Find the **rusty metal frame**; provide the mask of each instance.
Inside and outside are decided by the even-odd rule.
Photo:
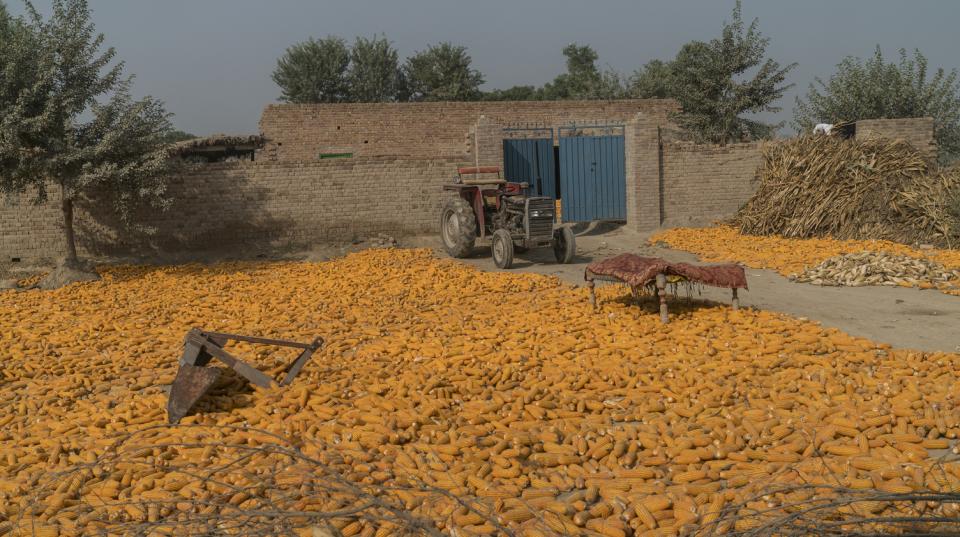
[[[214,358],[222,362],[255,385],[266,388],[276,387],[278,383],[255,367],[232,355],[223,348],[229,341],[236,341],[302,349],[295,361],[290,365],[284,378],[278,386],[288,386],[302,369],[313,353],[323,345],[323,339],[317,336],[312,343],[307,343],[227,333],[210,332],[194,328],[187,333],[177,375],[171,387],[167,407],[169,423],[177,423],[216,381],[221,373],[221,369],[205,366]]]

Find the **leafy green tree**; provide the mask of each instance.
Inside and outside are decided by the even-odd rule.
[[[567,72],[559,75],[550,83],[546,84],[542,90],[543,98],[550,100],[569,99],[612,99],[622,97],[624,93],[623,85],[618,74],[612,70],[602,71],[597,67],[598,54],[588,45],[581,46],[576,43],[572,43],[563,48],[563,53],[566,58]]]
[[[11,18],[4,3],[0,1],[0,37],[7,38],[12,30],[13,21]]]
[[[105,37],[95,32],[86,0],[52,0],[52,16],[47,20],[27,1],[27,18],[17,21],[21,29],[0,44],[0,71],[17,75],[13,77],[3,76],[0,118],[0,192],[16,195],[32,192],[37,203],[45,201],[52,187],[60,191],[66,247],[65,266],[79,268],[73,228],[74,201],[85,195],[108,190],[121,221],[133,225],[135,208],[143,202],[161,207],[169,202],[166,192],[166,180],[175,169],[165,138],[173,130],[162,102],[149,97],[134,101],[130,94],[131,78],[123,76],[123,63],[113,63],[115,49],[100,50]]]
[[[24,64],[20,63],[14,64],[5,60],[15,53],[16,46],[29,47],[36,44],[30,41],[31,37],[20,18],[11,17],[4,3],[0,0],[0,69],[4,69],[0,74],[0,111],[13,104],[16,95],[15,90],[23,85],[23,79],[30,76],[33,71],[37,68],[36,64]]]
[[[393,100],[397,97],[399,72],[398,59],[398,53],[384,36],[369,39],[357,37],[352,47],[350,55],[350,65],[347,72],[347,77],[349,89],[349,100],[357,102],[384,102]]]
[[[463,46],[456,46],[446,41],[436,45],[432,45],[408,58],[404,64],[400,92],[402,100],[425,101],[466,101],[479,99],[482,95],[479,87],[484,81],[482,74],[471,67],[472,60]]]
[[[492,101],[527,101],[542,100],[542,91],[534,86],[528,85],[520,85],[511,87],[503,90],[497,89],[484,93],[481,100]]]
[[[930,77],[927,60],[917,49],[910,57],[905,49],[900,49],[900,63],[886,62],[878,45],[872,57],[865,60],[854,57],[846,57],[837,66],[836,71],[826,82],[819,78],[810,86],[805,99],[797,98],[794,114],[794,124],[798,130],[809,131],[815,123],[884,118],[931,117],[935,119],[935,137],[939,146],[942,161],[951,161],[960,157],[960,82],[957,70],[946,72],[941,67]]]
[[[344,40],[333,35],[322,39],[311,38],[288,48],[278,62],[271,79],[281,88],[281,100],[293,103],[334,103],[348,100],[349,85],[347,75],[351,55]]]
[[[727,142],[770,137],[780,125],[766,124],[742,115],[777,111],[781,108],[774,105],[793,84],[784,84],[787,74],[796,64],[781,67],[777,61],[764,57],[769,40],[759,32],[757,18],[745,27],[741,14],[741,4],[738,0],[733,11],[732,21],[724,23],[721,36],[707,42],[695,41],[685,44],[671,64],[672,96],[681,103],[683,110],[677,117],[677,122],[700,141],[723,144]]]
[[[627,92],[632,98],[672,98],[674,84],[671,63],[655,59],[650,61],[637,71],[629,78]]]
[[[563,48],[563,54],[566,58],[567,72],[557,76],[552,83],[546,84],[545,93],[554,99],[570,99],[587,93],[599,82],[600,72],[596,65],[599,55],[588,45],[581,46],[576,43],[572,43]]]
[[[173,143],[190,140],[198,138],[198,136],[179,129],[175,129],[166,134],[162,139],[166,142]]]

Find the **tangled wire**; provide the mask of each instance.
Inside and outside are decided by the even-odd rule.
[[[20,503],[19,516],[0,524],[0,535],[11,535],[252,536],[304,536],[315,537],[409,535],[469,535],[484,527],[483,534],[515,536],[518,527],[500,513],[495,497],[478,497],[460,489],[430,484],[396,470],[390,479],[363,463],[323,449],[313,456],[309,444],[296,444],[278,435],[249,427],[186,425],[177,426],[209,429],[209,442],[151,442],[154,433],[169,432],[169,426],[157,425],[123,436],[95,460],[71,466],[68,471],[43,475]],[[896,493],[818,484],[770,486],[743,502],[725,505],[715,517],[672,530],[681,535],[729,535],[749,537],[819,535],[960,535],[960,491],[916,491]],[[523,535],[600,535],[588,528],[563,525],[550,511],[527,506],[530,512]],[[246,443],[222,441],[234,433],[241,433]],[[624,508],[622,518],[636,517],[632,508]],[[438,467],[436,483],[442,483],[444,469]]]
[[[412,509],[429,504],[444,505],[449,513],[472,513],[473,518],[491,523],[501,534],[514,535],[510,530],[499,523],[488,505],[474,499],[462,498],[411,477],[405,485],[381,484],[368,476],[347,475],[335,469],[332,461],[307,455],[301,448],[270,432],[246,427],[216,426],[219,433],[255,433],[260,439],[247,444],[208,442],[149,443],[150,432],[168,427],[159,424],[124,436],[94,461],[73,466],[68,471],[48,474],[37,483],[29,500],[21,503],[20,516],[0,525],[0,536],[15,528],[25,535],[44,535],[47,527],[56,523],[60,535],[107,535],[158,536],[162,535],[253,536],[424,535],[441,535],[436,518],[414,514]],[[133,488],[119,493],[109,483],[118,481]],[[165,476],[162,486],[154,476]],[[30,510],[30,504],[48,507]],[[186,458],[175,454],[199,453]],[[181,425],[177,427],[205,427],[200,425]],[[171,481],[170,475],[181,476]]]
[[[851,536],[910,535],[943,536],[960,534],[960,517],[957,513],[960,502],[960,492],[932,492],[889,493],[871,489],[864,490],[822,485],[797,485],[769,489],[743,502],[726,507],[716,521],[698,528],[696,534],[703,537],[717,535],[751,537],[780,536],[823,536],[838,535]],[[776,496],[795,499],[790,503],[771,502]],[[891,515],[882,512],[892,506],[899,515]]]

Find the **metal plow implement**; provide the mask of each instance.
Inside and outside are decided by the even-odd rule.
[[[286,375],[278,386],[285,386],[290,384],[316,350],[322,346],[324,340],[318,337],[310,344],[226,333],[208,332],[193,328],[185,336],[183,354],[179,362],[179,369],[170,389],[167,410],[169,423],[174,424],[178,423],[214,384],[222,373],[222,368],[206,366],[213,359],[217,359],[257,386],[268,388],[277,386],[277,382],[256,368],[228,353],[223,347],[230,341],[239,341],[259,344],[303,349],[301,353],[287,369]]]

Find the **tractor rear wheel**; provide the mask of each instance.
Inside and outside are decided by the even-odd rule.
[[[514,250],[513,240],[509,232],[504,229],[497,229],[492,236],[492,244],[491,248],[494,262],[497,267],[503,269],[508,269],[512,267]]]
[[[440,228],[442,241],[447,254],[455,258],[463,258],[468,256],[471,252],[477,237],[477,221],[472,205],[462,198],[453,198],[444,204],[441,214]]]
[[[558,263],[567,264],[571,262],[575,256],[576,251],[575,238],[573,231],[568,227],[562,227],[554,231],[554,235],[552,245],[555,256]]]

